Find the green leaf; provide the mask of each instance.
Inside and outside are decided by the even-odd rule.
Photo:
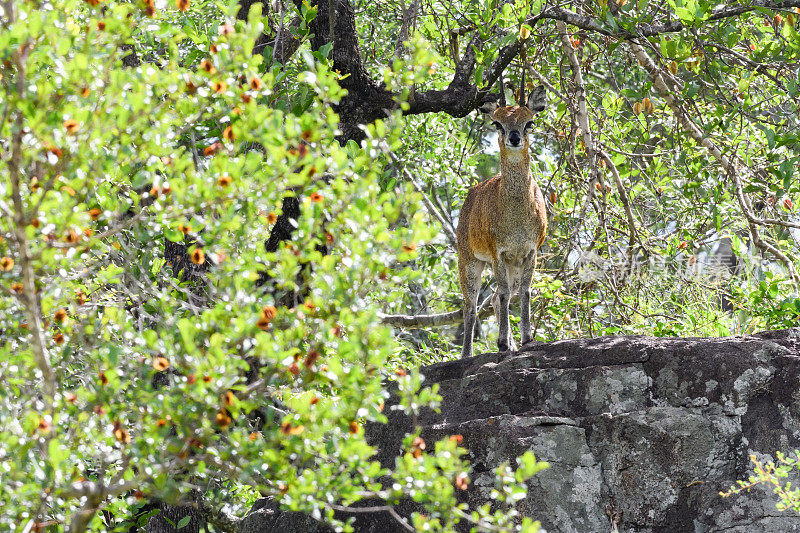
[[[50,462],[54,469],[58,470],[63,462],[66,460],[70,453],[70,452],[57,438],[52,438],[48,444],[48,455],[50,459]]]
[[[692,22],[695,18],[695,13],[688,8],[679,7],[674,8],[676,14],[680,19],[683,23],[687,24]]]
[[[780,164],[779,168],[779,172],[785,183],[784,189],[789,189],[788,183],[790,182],[795,170],[796,162],[800,157],[794,157],[796,158],[786,159]]]
[[[329,42],[320,47],[318,50],[321,56],[326,59],[330,57],[330,53],[332,49],[334,43],[330,42]]]
[[[775,146],[775,132],[773,129],[769,128],[764,128],[764,132],[767,138],[768,144],[769,149],[773,149]]]
[[[170,241],[175,242],[179,242],[183,241],[184,237],[184,233],[179,229],[166,226],[164,229],[164,236]]]
[[[667,57],[672,58],[676,57],[678,43],[674,38],[670,38],[662,37],[660,41],[661,50],[663,55]]]

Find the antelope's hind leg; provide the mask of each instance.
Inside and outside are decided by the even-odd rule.
[[[460,270],[460,280],[464,302],[464,336],[462,348],[461,358],[471,357],[473,354],[473,341],[475,328],[477,320],[477,298],[481,285],[481,278],[485,263],[475,259],[465,264]]]
[[[493,304],[499,328],[498,342],[497,340],[498,351],[503,352],[511,350],[517,350],[510,332],[509,309],[509,303],[511,291],[508,269],[502,258],[498,258],[498,260],[493,264],[493,268],[496,286],[497,287],[493,298]]]
[[[519,293],[521,313],[520,329],[521,333],[521,343],[523,346],[533,340],[531,328],[530,311],[531,284],[533,273],[535,267],[537,255],[535,250],[526,260],[521,274],[519,289]]]

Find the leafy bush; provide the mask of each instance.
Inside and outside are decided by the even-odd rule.
[[[364,437],[365,423],[386,421],[388,362],[396,349],[390,331],[377,321],[373,296],[385,291],[387,267],[401,277],[419,242],[431,235],[415,206],[418,194],[400,185],[389,190],[381,186],[382,167],[399,134],[396,116],[369,126],[364,147],[336,142],[338,118],[330,109],[343,93],[324,53],[302,51],[303,68],[285,68],[251,52],[263,20],[255,8],[246,22],[234,21],[235,5],[179,2],[163,11],[152,3],[66,1],[58,5],[21,2],[5,5],[8,22],[0,31],[4,99],[0,141],[4,180],[0,186],[2,284],[0,369],[4,383],[0,405],[0,524],[5,528],[106,531],[127,529],[131,513],[145,497],[177,501],[190,487],[201,493],[202,505],[241,514],[256,495],[271,497],[283,506],[335,523],[334,511],[377,496],[391,505],[410,497],[426,511],[410,518],[449,531],[458,520],[533,531],[533,521],[482,507],[471,511],[456,498],[467,485],[469,468],[456,439],[445,439],[427,449],[411,436],[393,472],[380,467]],[[303,212],[292,238],[273,253],[264,253],[263,242],[278,218],[282,197],[298,197]],[[413,372],[394,375],[405,412],[436,405],[437,395]],[[513,501],[524,490],[522,481],[543,466],[528,455],[516,472],[503,468],[494,500]],[[214,511],[211,522],[222,529],[227,523]],[[387,487],[379,481],[387,474],[396,480]]]
[[[779,500],[776,504],[777,509],[781,511],[792,510],[800,514],[800,489],[792,487],[792,482],[784,480],[795,478],[800,470],[800,451],[795,450],[794,457],[776,451],[777,462],[770,461],[763,463],[754,455],[750,455],[754,475],[750,476],[747,481],[740,480],[728,491],[720,492],[720,496],[727,497],[744,492],[748,492],[757,485],[767,485],[773,488],[774,493],[778,495]]]

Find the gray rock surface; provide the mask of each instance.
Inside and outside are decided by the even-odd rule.
[[[440,363],[421,369],[428,382],[439,383],[443,401],[440,413],[426,412],[420,419],[426,441],[460,433],[474,468],[468,500],[475,503],[485,502],[495,466],[530,450],[552,466],[530,479],[528,497],[519,504],[524,513],[538,519],[549,532],[612,532],[606,509],[621,513],[620,532],[800,532],[800,516],[778,512],[772,492],[757,488],[747,494],[725,499],[717,494],[750,474],[750,453],[766,459],[777,450],[788,451],[800,448],[800,328],[740,337],[697,339],[614,337],[532,344],[517,352],[481,355],[467,360]],[[411,421],[394,411],[387,425],[373,426],[367,431],[383,463],[391,465]],[[356,531],[384,533],[400,530],[390,519],[372,516],[369,522],[358,522]],[[296,531],[287,523],[272,527],[284,515],[271,513],[263,528],[244,531]]]

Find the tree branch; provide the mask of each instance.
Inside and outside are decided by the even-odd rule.
[[[627,192],[622,182],[617,168],[610,156],[602,149],[598,149],[598,153],[606,162],[613,177],[628,220],[629,230],[629,247],[628,251],[629,261],[629,265],[633,266],[633,259],[634,249],[636,242],[636,232],[635,221]]]
[[[21,166],[23,159],[23,141],[25,117],[22,109],[15,109],[10,157],[8,165],[14,215],[13,224],[23,282],[23,302],[30,332],[32,339],[31,350],[44,382],[43,389],[48,407],[52,407],[52,402],[56,387],[56,379],[45,344],[40,304],[36,295],[35,273],[25,226],[28,220],[21,192]],[[11,55],[16,67],[15,82],[16,96],[21,103],[26,97],[26,76],[27,58],[33,44],[28,41]],[[11,22],[15,21],[13,6],[5,13]]]
[[[378,317],[382,323],[395,327],[402,328],[438,327],[450,325],[455,325],[463,322],[463,311],[459,310],[446,313],[427,315],[387,315],[382,313],[378,313]],[[491,316],[494,312],[492,304],[487,305],[492,296],[487,295],[478,307],[478,318],[482,319]]]
[[[397,523],[406,531],[414,532],[415,530],[406,520],[397,513],[393,506],[387,505],[378,506],[360,507],[344,506],[336,504],[326,504],[335,511],[350,513],[363,513],[384,512],[388,512]]]
[[[141,480],[134,479],[106,486],[103,483],[87,481],[73,483],[69,488],[58,495],[65,499],[74,499],[87,498],[81,509],[74,514],[69,527],[69,533],[80,533],[84,531],[104,500],[110,496],[117,496],[125,492],[132,490],[141,484]]]
[[[752,239],[757,248],[772,254],[776,257],[785,265],[794,284],[800,288],[800,277],[797,272],[792,261],[778,248],[762,239],[758,231],[758,226],[763,225],[763,221],[757,218],[752,212],[742,188],[741,178],[738,170],[729,157],[725,155],[717,144],[707,136],[703,132],[691,119],[688,114],[680,105],[661,74],[659,69],[652,59],[641,45],[631,42],[630,46],[635,56],[651,77],[654,86],[659,92],[673,112],[677,120],[697,143],[706,148],[709,152],[721,165],[736,187],[737,199],[741,209],[747,220]]]
[[[395,58],[400,58],[403,56],[405,48],[405,42],[408,41],[410,34],[410,30],[415,21],[419,7],[419,0],[413,0],[407,8],[404,1],[402,5],[402,13],[403,11],[401,26],[397,39],[393,56]]]
[[[288,0],[281,0],[281,5],[280,20],[275,39],[273,42],[273,48],[271,60],[271,63],[274,64],[276,60],[278,50],[284,28],[286,12],[288,5]]]
[[[589,166],[587,199],[581,209],[579,221],[584,220],[586,211],[594,196],[594,185],[598,178],[596,151],[590,125],[586,102],[586,90],[579,61],[567,30],[565,22],[561,21],[556,24],[562,40],[562,49],[570,62],[578,101],[575,110],[577,121],[581,128]],[[571,252],[574,241],[581,226],[580,221],[567,241],[566,251],[562,256],[567,257]],[[566,266],[566,260],[562,265],[561,272]]]
[[[371,78],[365,68],[359,48],[353,8],[349,0],[313,0],[312,4],[318,8],[317,18],[310,24],[314,36],[311,41],[312,48],[317,49],[333,40],[333,68],[342,73],[341,85],[349,92],[336,108],[342,124],[341,142],[363,139],[362,125],[384,117],[388,111],[396,108],[395,95]],[[409,115],[436,112],[444,112],[455,117],[462,117],[485,103],[496,99],[490,91],[504,70],[519,53],[521,45],[518,39],[501,49],[492,65],[484,71],[481,89],[471,81],[475,66],[474,48],[483,45],[476,34],[466,47],[464,55],[457,63],[452,81],[446,89],[415,92],[408,102],[409,106],[403,113]],[[554,20],[588,31],[627,40],[681,31],[686,28],[679,19],[650,24],[637,24],[631,29],[614,28],[601,20],[557,6],[548,6],[525,21],[532,26],[543,20]],[[725,6],[711,14],[706,21],[714,21],[736,16],[760,8],[777,10],[800,6],[800,0],[774,1],[756,0],[745,6],[739,5]],[[335,17],[333,35],[331,38],[329,10],[332,5]],[[471,28],[466,26],[459,34],[468,32]],[[293,0],[299,8],[303,0]]]
[[[608,27],[603,21],[556,6],[544,8],[542,12],[529,18],[525,23],[532,25],[542,19],[550,19],[560,21],[585,30],[627,40],[635,39],[639,37],[649,37],[667,33],[679,32],[685,29],[684,24],[678,19],[652,24],[636,24],[633,30],[620,29],[614,30]],[[712,13],[705,21],[715,21],[740,15],[761,8],[773,10],[783,10],[793,7],[800,7],[800,0],[774,1],[756,0],[744,5],[726,6]]]

